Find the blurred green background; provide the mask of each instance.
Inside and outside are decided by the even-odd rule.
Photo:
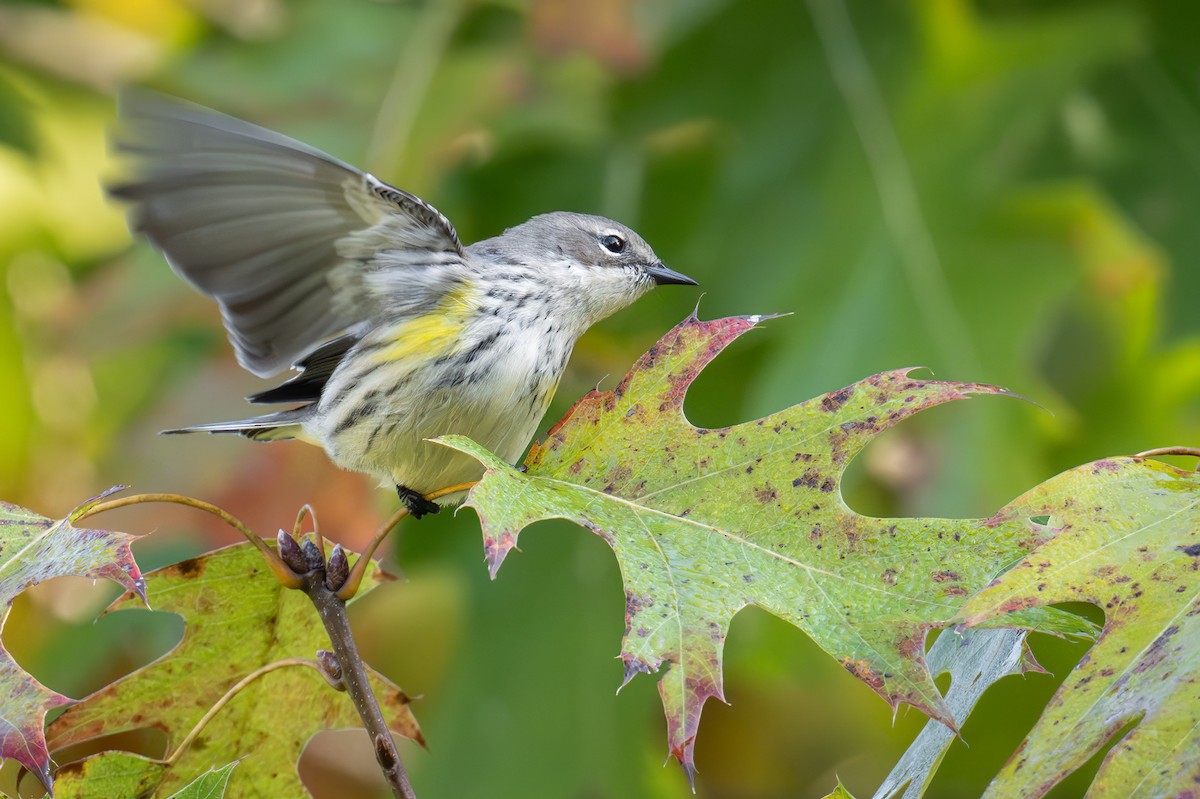
[[[327,150],[433,202],[471,242],[549,209],[610,214],[639,230],[669,264],[701,281],[701,316],[791,311],[735,345],[697,381],[686,410],[695,424],[717,426],[753,418],[884,369],[923,364],[943,378],[1001,383],[1044,407],[994,398],[938,409],[883,437],[851,467],[850,503],[863,513],[982,516],[1057,471],[1102,456],[1200,441],[1200,223],[1200,7],[1186,0],[858,0],[530,0],[394,2],[354,0],[43,0],[0,4],[0,498],[56,516],[114,483],[204,497],[270,534],[311,501],[328,537],[359,547],[395,500],[300,444],[255,445],[233,437],[158,438],[157,429],[244,415],[241,397],[263,386],[236,367],[213,305],[189,290],[144,243],[131,242],[119,210],[102,199],[106,135],[119,85],[142,82],[281,131]],[[616,697],[624,603],[614,560],[601,540],[564,524],[537,526],[494,583],[486,578],[476,518],[467,511],[405,524],[387,556],[407,578],[362,602],[354,617],[370,660],[416,696],[430,750],[404,749],[421,797],[687,797],[686,779],[666,758],[664,726],[653,679],[641,676]],[[708,705],[696,748],[701,798],[819,797],[841,780],[868,797],[922,723],[917,712],[901,713],[894,727],[888,707],[795,630],[753,609],[736,618],[727,646],[727,706]],[[78,697],[163,652],[180,632],[170,619],[94,617],[112,590],[62,579],[20,597],[3,640],[25,666],[53,688]],[[929,796],[978,796],[1083,648],[1035,639],[1051,677],[1008,678],[986,696],[949,756]],[[582,339],[545,427],[597,381],[610,387],[646,347],[693,308],[696,291],[657,291]],[[320,735],[300,765],[318,797],[374,796],[381,788],[363,738],[350,732]],[[103,520],[150,536],[136,547],[147,569],[234,539],[181,510],[139,508]],[[1081,774],[1053,795],[1080,796],[1089,776]]]

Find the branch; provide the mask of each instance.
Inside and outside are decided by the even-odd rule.
[[[417,799],[400,758],[395,743],[370,686],[367,674],[349,625],[345,601],[337,595],[346,574],[344,550],[336,545],[328,563],[324,563],[319,551],[311,541],[305,541],[303,553],[313,567],[300,577],[301,588],[313,603],[330,638],[336,663],[322,662],[322,668],[326,676],[339,681],[351,698],[371,738],[377,761],[393,795],[399,799]],[[294,542],[285,532],[280,531],[279,538]]]

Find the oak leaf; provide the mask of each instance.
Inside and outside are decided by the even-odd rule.
[[[1019,749],[984,795],[1040,797],[1102,748],[1120,729],[1133,725],[1105,757],[1087,795],[1092,799],[1133,796],[1192,796],[1200,779],[1200,474],[1139,458],[1113,458],[1075,468],[1041,484],[1010,505],[1006,511],[1013,519],[1042,518],[1057,535],[966,603],[962,613],[968,624],[987,622],[1011,611],[1065,602],[1088,602],[1103,608],[1107,617],[1098,640],[1064,681]]]
[[[117,488],[74,509],[65,519],[53,520],[12,504],[0,502],[0,630],[16,596],[28,587],[55,577],[70,575],[110,579],[120,583],[144,602],[145,586],[130,549],[134,537],[124,533],[76,527],[74,523],[90,508]],[[50,788],[50,762],[44,734],[44,722],[47,711],[69,704],[72,700],[42,685],[19,666],[0,643],[0,757],[0,761],[11,757],[36,776],[46,788]]]
[[[1024,518],[958,519],[872,518],[853,512],[842,499],[841,482],[846,466],[873,438],[921,410],[974,395],[1008,393],[990,385],[919,380],[907,370],[886,372],[755,421],[718,429],[696,428],[683,415],[684,394],[703,368],[732,341],[757,325],[761,316],[701,321],[692,316],[668,333],[644,355],[614,390],[585,395],[530,453],[523,474],[464,437],[446,437],[443,443],[478,457],[487,470],[466,501],[480,515],[488,564],[494,576],[524,527],[540,519],[565,517],[602,536],[616,553],[626,588],[626,629],[621,651],[626,678],[668,667],[658,686],[667,718],[670,750],[692,776],[695,737],[703,704],[710,697],[722,698],[722,649],[733,615],[753,603],[797,626],[894,707],[907,702],[953,728],[956,724],[925,663],[926,632],[952,620],[964,600],[1052,535]],[[1047,611],[1025,621],[1065,632],[1087,632],[1075,616]]]
[[[228,693],[233,695],[168,766],[133,755],[106,753],[95,757],[109,759],[108,777],[151,787],[153,796],[167,797],[213,765],[243,758],[247,762],[230,777],[230,796],[308,797],[295,767],[304,746],[313,735],[324,729],[362,728],[349,695],[332,689],[315,668],[291,661],[312,659],[317,651],[331,645],[310,601],[302,592],[281,587],[267,567],[260,553],[248,544],[238,544],[149,573],[145,584],[155,610],[176,613],[186,622],[182,639],[168,654],[73,705],[49,727],[49,742],[54,751],[102,736],[150,727],[164,731],[172,754],[202,718]],[[422,743],[421,732],[409,708],[409,698],[390,681],[368,668],[373,688],[390,730]],[[91,759],[61,768],[54,786],[61,797],[98,795],[87,785]],[[372,564],[354,601],[388,579]],[[114,603],[107,612],[134,612],[128,595]]]

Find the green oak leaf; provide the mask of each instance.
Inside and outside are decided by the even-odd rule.
[[[754,603],[798,627],[894,707],[907,702],[953,728],[955,721],[926,666],[923,647],[928,630],[954,619],[961,602],[1053,534],[1023,518],[994,517],[986,520],[871,518],[857,514],[844,503],[840,489],[845,466],[872,438],[921,410],[971,395],[1007,393],[993,386],[919,380],[905,370],[884,373],[752,422],[719,429],[694,428],[683,415],[684,393],[703,368],[732,341],[755,326],[762,317],[736,317],[703,322],[691,316],[653,346],[614,390],[586,395],[530,454],[523,474],[464,437],[447,437],[443,443],[479,458],[487,470],[466,501],[480,516],[488,562],[494,575],[525,526],[545,518],[569,518],[604,538],[617,555],[625,586],[627,627],[621,652],[626,679],[669,665],[658,686],[667,717],[670,750],[692,776],[694,743],[703,704],[710,697],[722,698],[722,649],[733,614]],[[1067,614],[1053,613],[1037,617],[1056,629]]]
[[[121,751],[107,751],[64,765],[54,773],[54,799],[107,799],[111,797],[142,797],[151,795],[161,782],[167,766],[143,756]]]
[[[846,789],[839,779],[838,784],[832,792],[826,795],[823,799],[854,799],[853,795]]]
[[[102,736],[152,726],[165,732],[172,752],[204,716],[236,683],[247,681],[212,718],[169,768],[124,754],[117,764],[128,779],[149,780],[154,797],[167,797],[214,764],[245,758],[249,763],[231,776],[231,796],[308,797],[295,766],[307,741],[320,730],[362,727],[349,695],[332,689],[313,667],[288,662],[294,659],[312,660],[317,650],[331,646],[313,607],[303,593],[281,587],[254,547],[241,543],[147,574],[147,589],[155,610],[177,613],[186,622],[182,640],[171,652],[75,704],[49,726],[49,744],[54,751]],[[398,734],[422,743],[421,732],[408,706],[409,698],[385,677],[367,669],[389,727]],[[86,785],[86,764],[83,771],[68,767],[54,785],[63,796],[100,795]],[[373,564],[368,571],[356,600],[387,579]],[[134,612],[127,596],[114,603],[107,612]],[[77,782],[84,783],[67,794],[63,785]],[[251,679],[245,679],[271,665],[279,666]]]
[[[14,598],[26,588],[52,578],[69,575],[111,579],[123,585],[144,602],[145,586],[130,549],[133,536],[124,533],[82,528],[73,526],[87,510],[117,488],[74,509],[66,519],[56,521],[11,504],[0,502],[0,630],[6,620]],[[50,710],[69,704],[72,700],[43,686],[17,664],[0,643],[0,760],[12,758],[38,777],[47,790],[50,784],[50,763],[44,732],[45,715]]]
[[[114,797],[141,797],[150,795],[160,783],[167,766],[143,756],[117,751],[107,751],[70,764],[58,770],[55,776],[55,799],[110,799]],[[207,771],[169,798],[171,799],[221,799],[224,795],[230,775],[240,761],[234,761],[220,768]]]
[[[1106,619],[1100,638],[1065,680],[1026,739],[989,788],[986,797],[1040,797],[1094,755],[1119,729],[1135,725],[1107,754],[1088,793],[1090,798],[1140,796],[1191,796],[1200,777],[1200,474],[1137,458],[1115,458],[1079,467],[1039,485],[1007,508],[1013,518],[1048,517],[1057,535],[965,604],[962,613],[968,625],[995,618],[1013,609],[1034,608],[1061,602],[1090,602],[1105,609]]]
[[[230,775],[239,762],[234,761],[218,769],[211,770],[203,774],[194,781],[172,796],[170,799],[220,799],[224,798]]]

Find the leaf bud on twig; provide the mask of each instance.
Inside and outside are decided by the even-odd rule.
[[[303,574],[309,571],[309,567],[300,547],[291,535],[282,529],[277,533],[278,554],[285,564],[297,574]]]

